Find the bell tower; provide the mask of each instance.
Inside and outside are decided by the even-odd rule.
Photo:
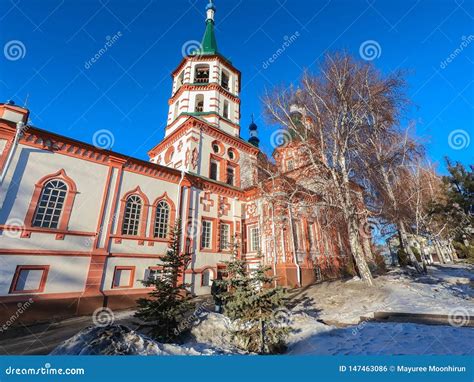
[[[206,7],[206,25],[204,35],[199,46],[186,56],[172,74],[173,82],[171,98],[169,100],[169,110],[165,137],[173,133],[190,116],[197,117],[231,135],[239,137],[240,131],[240,72],[218,50],[214,27],[216,9],[214,4],[211,0]]]

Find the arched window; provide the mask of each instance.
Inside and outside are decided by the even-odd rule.
[[[65,202],[68,189],[66,183],[58,179],[52,179],[44,184],[35,213],[32,223],[32,226],[46,228],[51,228],[56,229],[58,226]]]
[[[204,110],[204,95],[202,94],[197,94],[195,98],[195,112],[203,112]]]
[[[184,69],[177,78],[176,87],[176,91],[180,89],[179,88],[183,85],[184,79]]]
[[[128,235],[137,236],[139,231],[141,213],[142,211],[142,199],[137,195],[130,195],[126,201],[125,210],[123,219],[122,232],[123,235]]]
[[[170,223],[170,207],[166,201],[161,201],[157,203],[156,211],[154,229],[154,237],[156,238],[165,239],[168,235],[168,231]]]
[[[229,119],[229,102],[226,100],[224,100],[223,109],[223,117],[227,119]]]
[[[179,113],[179,101],[176,101],[174,108],[174,112],[173,119],[176,119],[178,117]]]
[[[214,277],[213,271],[211,269],[207,269],[202,272],[202,286],[212,286],[212,284]]]
[[[195,69],[194,82],[197,83],[208,83],[209,81],[209,65],[197,65]]]
[[[224,70],[222,70],[221,75],[221,86],[225,89],[229,91],[230,91],[230,77],[228,72]]]

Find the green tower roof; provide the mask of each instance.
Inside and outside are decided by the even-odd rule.
[[[217,54],[218,52],[217,45],[214,28],[214,22],[211,18],[206,21],[206,27],[204,35],[202,40],[201,47],[201,54]]]

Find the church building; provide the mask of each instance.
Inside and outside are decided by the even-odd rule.
[[[185,279],[194,295],[209,294],[213,279],[226,270],[224,262],[231,259],[231,243],[234,238],[240,241],[239,256],[247,261],[250,269],[261,261],[270,266],[279,283],[290,288],[304,286],[321,279],[325,269],[332,269],[335,275],[350,262],[346,234],[325,230],[320,216],[302,210],[290,212],[283,207],[266,203],[259,190],[258,160],[268,160],[260,150],[256,124],[252,123],[248,142],[240,137],[240,106],[241,72],[218,51],[214,27],[215,6],[211,2],[206,9],[207,17],[204,36],[200,48],[183,58],[172,74],[172,87],[164,139],[148,150],[149,162],[98,147],[29,125],[29,110],[9,102],[0,105],[0,320],[11,317],[22,303],[31,302],[22,319],[26,321],[89,314],[101,307],[116,309],[133,307],[137,299],[150,293],[141,281],[161,275],[160,258],[167,250],[171,228],[179,217],[182,225],[181,248],[192,256],[185,270]],[[281,167],[283,172],[292,172],[302,160],[295,153],[295,148],[291,145],[275,149],[273,165]]]

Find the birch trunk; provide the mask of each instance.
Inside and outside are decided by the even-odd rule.
[[[370,241],[368,238],[364,237],[360,239],[362,239],[362,243],[364,251],[366,257],[372,261],[374,261],[374,257],[370,243]]]
[[[403,249],[408,256],[411,264],[415,267],[418,273],[423,273],[423,269],[420,265],[410,246],[408,242],[406,230],[403,221],[399,221],[399,229],[401,241],[401,245]]]
[[[351,249],[360,277],[365,281],[368,286],[374,286],[372,275],[364,256],[359,240],[358,230],[357,223],[354,222],[355,219],[348,219],[348,228],[349,242]]]
[[[413,252],[408,244],[407,236],[405,227],[403,221],[399,220],[398,223],[398,228],[400,239],[400,246],[405,252],[408,256],[410,261],[415,267],[418,273],[422,273],[423,269],[418,262]],[[383,182],[385,186],[387,193],[394,210],[396,210],[398,204],[394,193],[386,170],[384,166],[380,166],[380,171],[382,175]]]
[[[351,193],[350,182],[345,160],[343,157],[339,157],[339,163],[340,173],[342,176],[341,192],[339,195],[342,203],[343,211],[348,228],[349,241],[352,253],[361,278],[365,281],[368,286],[374,286],[372,275],[367,263],[359,238],[360,238],[360,231],[359,220],[356,214],[356,207],[353,195]],[[333,178],[337,178],[337,174],[333,171],[332,172]]]

